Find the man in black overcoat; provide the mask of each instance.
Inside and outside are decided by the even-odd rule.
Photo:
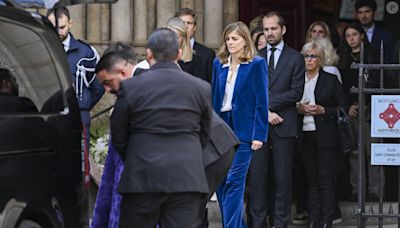
[[[210,136],[210,124],[212,116],[211,99],[211,93],[208,83],[182,72],[175,62],[179,57],[178,41],[175,33],[168,29],[162,28],[154,31],[148,41],[147,57],[151,60],[151,68],[140,77],[134,77],[128,80],[122,81],[115,108],[111,118],[111,131],[115,148],[125,162],[125,168],[119,184],[119,192],[124,195],[121,204],[121,217],[120,226],[125,227],[155,227],[156,223],[163,227],[193,227],[201,219],[199,215],[200,204],[209,191],[203,163],[203,150]]]

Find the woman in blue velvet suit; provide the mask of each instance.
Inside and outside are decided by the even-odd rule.
[[[217,192],[218,200],[220,204],[224,227],[241,228],[246,226],[242,216],[243,214],[243,199],[246,177],[252,156],[253,151],[259,150],[267,138],[268,126],[268,76],[266,63],[264,58],[256,56],[256,50],[247,27],[243,22],[236,22],[228,25],[224,30],[223,35],[223,40],[217,56],[213,64],[213,77],[212,81],[213,105],[214,110],[225,120],[239,138],[241,143],[237,151],[233,162],[225,181],[218,187]]]

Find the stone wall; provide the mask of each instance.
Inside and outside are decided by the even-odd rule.
[[[77,5],[69,7],[72,21],[72,29],[71,31],[75,38],[85,40],[96,48],[101,55],[110,43],[118,41],[133,45],[140,58],[144,58],[147,43],[147,39],[150,34],[155,28],[164,26],[166,22],[169,18],[174,16],[175,12],[180,8],[188,7],[193,9],[198,17],[195,37],[198,42],[202,43],[211,48],[217,49],[220,45],[223,28],[228,24],[238,20],[238,0],[119,0],[114,4],[97,4]],[[105,95],[92,111],[92,115],[98,113],[113,104],[115,100],[115,96],[106,93]],[[103,127],[108,125],[109,115],[105,114],[93,120],[92,123],[93,129],[99,127]]]
[[[188,7],[194,9],[198,17],[197,28],[195,36],[197,41],[203,43],[211,48],[217,49],[220,43],[220,39],[224,26],[238,19],[238,0],[120,0],[114,4],[97,4],[79,5],[70,7],[71,17],[73,21],[72,32],[74,36],[80,39],[86,40],[98,49],[100,54],[107,47],[110,42],[120,41],[135,46],[137,51],[140,55],[144,55],[148,35],[157,27],[164,26],[167,20],[174,15],[179,8]]]

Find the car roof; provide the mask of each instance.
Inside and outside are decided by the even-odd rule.
[[[51,9],[49,8],[68,6],[77,4],[98,3],[114,3],[118,1],[116,0],[0,0],[0,5],[8,5],[6,4],[17,5],[26,8],[44,8]]]

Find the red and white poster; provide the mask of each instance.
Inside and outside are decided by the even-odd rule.
[[[372,95],[371,104],[372,104],[371,113],[371,137],[388,138],[396,138],[400,137],[400,95]]]

